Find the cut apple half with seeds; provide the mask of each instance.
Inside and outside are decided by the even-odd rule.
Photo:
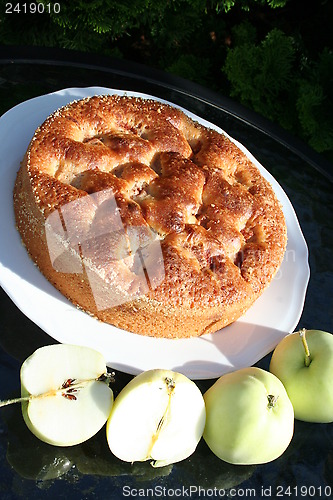
[[[69,446],[81,443],[93,436],[101,429],[109,417],[113,403],[113,392],[108,384],[107,369],[103,355],[97,351],[88,347],[65,344],[56,344],[39,348],[28,358],[23,362],[20,373],[23,417],[29,429],[41,440],[52,445],[63,446]]]
[[[106,428],[108,444],[112,453],[120,459],[129,462],[152,460],[152,465],[156,467],[168,465],[184,459],[191,455],[195,450],[204,430],[206,414],[203,396],[196,384],[182,374],[168,370],[154,369],[143,372],[135,377],[124,387],[115,400]]]

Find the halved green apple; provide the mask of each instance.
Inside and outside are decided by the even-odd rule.
[[[97,433],[106,422],[110,414],[113,403],[113,392],[105,381],[107,370],[103,355],[97,351],[88,347],[65,344],[56,344],[39,348],[28,358],[23,362],[20,373],[21,383],[22,409],[23,417],[29,429],[41,440],[47,443],[59,446],[69,446],[82,443]]]
[[[106,427],[108,444],[113,454],[122,460],[129,462],[152,460],[152,464],[156,467],[168,465],[184,459],[192,454],[201,438],[204,429],[206,415],[203,397],[197,385],[181,373],[168,370],[154,369],[143,372],[132,379],[123,389],[116,398]]]

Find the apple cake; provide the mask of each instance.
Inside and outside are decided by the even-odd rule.
[[[252,162],[227,136],[196,122],[179,109],[152,99],[113,95],[101,95],[75,101],[55,112],[36,130],[19,169],[14,190],[14,207],[17,227],[28,253],[48,280],[76,306],[102,321],[134,333],[156,337],[180,338],[197,336],[219,330],[241,317],[267,287],[280,266],[285,252],[287,235],[283,211],[271,186]]]

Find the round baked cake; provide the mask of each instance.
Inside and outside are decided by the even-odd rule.
[[[242,316],[267,287],[281,264],[286,246],[286,224],[280,204],[271,186],[245,154],[228,137],[194,121],[178,109],[155,100],[114,95],[102,95],[76,101],[56,111],[35,132],[18,172],[14,192],[14,205],[17,228],[31,257],[48,280],[75,305],[98,319],[134,333],[156,337],[180,338],[197,336],[219,330]]]

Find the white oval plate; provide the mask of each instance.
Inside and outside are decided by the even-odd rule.
[[[99,87],[71,88],[28,100],[11,109],[0,118],[0,285],[22,312],[53,338],[60,342],[90,346],[102,352],[111,368],[134,374],[153,368],[164,368],[179,371],[193,379],[217,378],[223,374],[255,363],[271,351],[283,337],[294,330],[302,313],[309,276],[308,250],[292,205],[279,184],[242,145],[234,141],[249,157],[272,185],[283,207],[288,229],[288,244],[284,260],[276,276],[266,291],[240,320],[218,332],[191,339],[158,339],[137,335],[100,322],[75,307],[56,290],[43,276],[29,258],[15,227],[12,194],[17,170],[36,128],[56,109],[74,100],[98,94],[116,94],[155,98],[142,94]],[[190,116],[204,125],[222,131],[212,124],[183,109]]]

